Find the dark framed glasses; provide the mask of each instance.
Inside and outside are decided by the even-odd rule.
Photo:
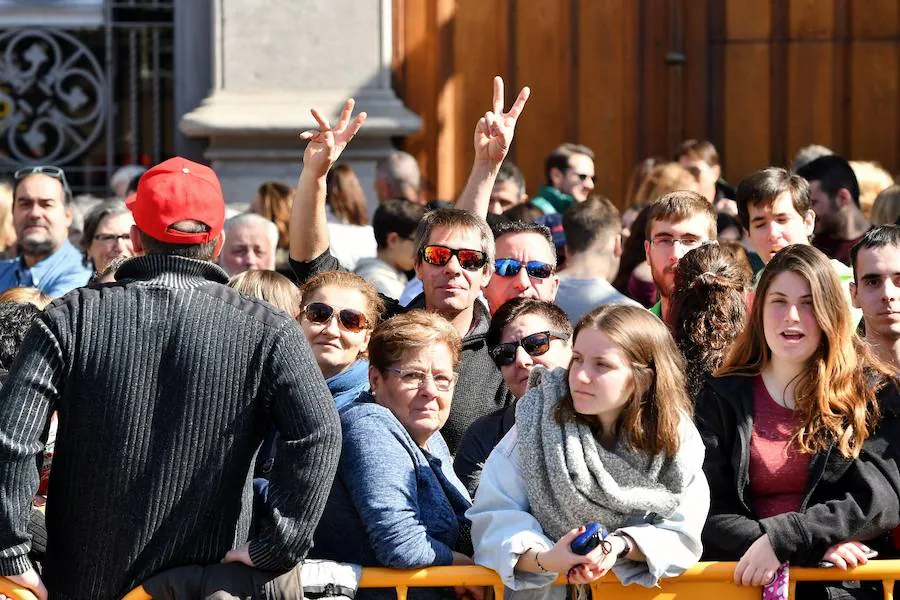
[[[495,260],[495,273],[500,276],[509,277],[517,275],[523,267],[526,269],[527,274],[531,277],[543,279],[549,277],[553,274],[555,269],[553,265],[539,261],[529,261],[525,263],[515,259],[509,258],[501,258]]]
[[[569,334],[561,332],[546,331],[532,334],[515,341],[503,343],[499,344],[489,351],[495,363],[499,368],[511,364],[515,361],[518,347],[520,346],[532,357],[543,355],[549,350],[552,339],[568,340]]]
[[[450,261],[453,256],[456,256],[461,267],[466,270],[471,271],[476,271],[484,267],[487,261],[486,254],[482,251],[470,249],[455,249],[439,245],[430,245],[425,247],[419,252],[423,261],[429,264],[437,266],[444,266]]]
[[[358,332],[368,328],[368,321],[365,315],[361,312],[351,309],[343,309],[337,310],[333,307],[327,304],[319,302],[313,302],[304,307],[303,314],[310,322],[323,325],[327,325],[335,314],[337,314],[339,325],[346,330],[353,332]]]

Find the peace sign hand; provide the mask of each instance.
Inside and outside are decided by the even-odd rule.
[[[303,160],[304,170],[309,169],[318,177],[324,177],[338,159],[345,148],[362,126],[368,115],[364,112],[360,113],[351,121],[352,112],[356,102],[351,98],[346,101],[336,125],[333,129],[328,121],[314,108],[310,111],[320,128],[302,132],[299,137],[309,142],[305,150]]]
[[[504,83],[502,78],[498,76],[494,78],[493,109],[485,114],[478,122],[475,129],[474,138],[475,160],[479,161],[502,162],[508,153],[514,136],[516,123],[530,95],[530,88],[526,86],[520,92],[509,112],[503,112],[504,90]]]

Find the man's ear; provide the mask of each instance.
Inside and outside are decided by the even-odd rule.
[[[852,305],[853,307],[858,309],[861,308],[858,303],[857,294],[857,285],[855,281],[851,281],[849,284],[849,289]]]
[[[558,186],[562,181],[564,177],[563,172],[559,169],[553,166],[549,171],[549,177],[551,182],[554,187]]]
[[[839,207],[842,208],[855,204],[851,194],[846,188],[842,188],[838,190],[835,196],[836,201]]]
[[[615,238],[613,252],[614,257],[619,258],[621,257],[623,252],[623,248],[622,235],[618,234]]]
[[[213,260],[216,262],[222,250],[225,241],[226,235],[224,229],[220,234],[217,239],[215,248],[213,254]]]
[[[144,254],[141,237],[138,229],[136,225],[132,225],[130,229],[129,234],[132,245],[133,252],[135,256],[140,256]]]
[[[387,236],[386,241],[386,247],[389,249],[394,247],[401,239],[398,233],[394,232],[390,232]]]

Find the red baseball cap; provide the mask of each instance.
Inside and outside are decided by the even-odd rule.
[[[159,241],[176,244],[195,244],[206,243],[219,236],[225,222],[225,205],[220,183],[214,171],[207,166],[179,157],[173,157],[151,168],[141,176],[136,194],[125,201],[131,210],[137,227],[146,234]],[[208,226],[210,230],[200,233],[187,233],[171,229],[172,224],[186,220],[198,221]]]

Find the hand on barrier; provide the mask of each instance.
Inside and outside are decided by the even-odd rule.
[[[588,584],[604,576],[615,564],[619,555],[626,547],[624,539],[617,535],[610,535],[605,538],[609,545],[602,544],[584,556],[590,561],[576,566],[569,573],[569,582],[573,584]]]
[[[479,587],[475,586],[454,586],[454,591],[458,600],[485,600],[488,596],[490,588]],[[475,565],[474,561],[469,557],[459,552],[453,551],[453,557],[452,566],[462,566]]]
[[[508,153],[513,139],[517,120],[521,114],[530,95],[530,88],[526,86],[520,92],[514,103],[508,112],[504,112],[504,83],[502,78],[498,76],[494,78],[493,108],[476,123],[474,138],[475,159],[480,161],[497,162],[502,162]]]
[[[365,112],[359,113],[351,123],[352,112],[356,102],[352,98],[347,100],[336,124],[333,128],[329,121],[325,118],[315,109],[311,109],[311,113],[320,128],[302,132],[299,138],[309,142],[304,152],[303,164],[304,170],[309,169],[318,177],[324,177],[338,159],[345,148],[362,126],[368,116]]]
[[[741,558],[734,572],[734,581],[736,585],[755,586],[765,585],[773,580],[781,564],[775,554],[767,534],[765,534],[753,542]]]
[[[249,543],[246,543],[238,547],[229,551],[221,561],[223,563],[241,563],[253,568],[255,566],[249,554]]]
[[[48,592],[41,579],[33,567],[22,574],[0,577],[0,600],[6,599],[13,600],[47,600]]]
[[[828,563],[840,569],[845,570],[862,565],[867,564],[870,558],[877,556],[868,546],[861,542],[855,541],[849,541],[836,544],[827,550],[821,560]]]

